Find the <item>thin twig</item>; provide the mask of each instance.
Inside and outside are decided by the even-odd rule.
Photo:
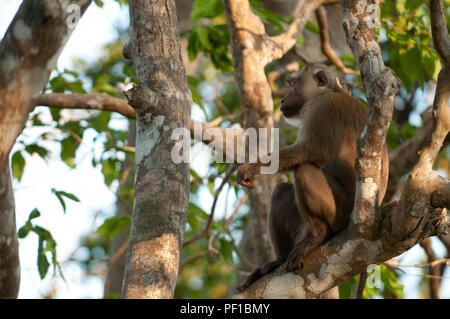
[[[183,247],[185,247],[195,241],[206,236],[209,236],[211,228],[213,221],[215,210],[218,199],[219,196],[224,187],[228,182],[229,179],[237,168],[237,165],[233,164],[228,167],[228,168],[224,178],[218,189],[216,190],[213,203],[212,205],[211,212],[208,219],[207,224],[204,230],[199,233],[198,233],[192,238],[186,241],[183,245]]]
[[[450,259],[446,258],[438,260],[437,260],[430,263],[422,264],[403,264],[393,260],[386,261],[384,264],[391,267],[396,268],[401,267],[418,268],[422,268],[433,267],[441,264],[445,264],[450,267]]]
[[[365,271],[361,273],[358,281],[358,285],[356,293],[355,299],[361,299],[363,298],[363,294],[367,278],[367,271]]]
[[[337,55],[333,48],[331,47],[329,39],[329,32],[326,9],[322,6],[316,10],[316,15],[318,22],[320,30],[321,44],[323,52],[334,65],[339,68],[345,73],[355,75],[360,75],[360,71],[354,70],[346,67],[342,61]]]
[[[125,253],[128,247],[129,242],[127,241],[125,241],[121,246],[109,260],[110,264],[110,266],[120,257]]]

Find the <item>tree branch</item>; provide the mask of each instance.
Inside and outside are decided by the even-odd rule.
[[[447,207],[450,201],[449,196],[449,180],[438,175],[433,169],[434,162],[442,146],[450,128],[450,109],[449,105],[450,89],[450,67],[446,47],[449,41],[445,23],[443,19],[443,8],[442,1],[430,0],[431,23],[432,27],[434,45],[438,52],[442,61],[443,66],[439,73],[435,96],[433,104],[432,114],[433,122],[430,136],[427,139],[420,153],[419,159],[417,164],[409,175],[405,188],[399,202],[399,210],[392,220],[392,225],[396,238],[402,238],[413,232],[419,232],[428,225],[423,223],[424,218],[428,218],[433,215],[437,218],[444,215],[445,211],[434,206]],[[447,39],[442,38],[446,33]]]
[[[354,231],[362,233],[370,237],[376,230],[375,224],[377,219],[376,212],[379,193],[381,165],[381,158],[384,151],[386,134],[392,118],[394,98],[400,86],[400,82],[391,70],[384,65],[376,33],[371,23],[369,6],[373,1],[342,0],[343,12],[343,25],[347,37],[347,41],[359,63],[370,111],[367,124],[358,140],[358,153],[356,161],[358,176],[354,206],[350,226]]]
[[[397,219],[403,210],[413,214],[421,214],[423,198],[413,198],[379,208],[377,202],[378,188],[380,184],[381,158],[388,127],[392,117],[393,100],[400,83],[391,70],[384,66],[379,45],[375,32],[368,24],[370,10],[366,9],[372,1],[343,0],[344,24],[348,42],[359,63],[370,108],[370,113],[368,122],[358,142],[358,181],[355,202],[349,227],[306,256],[303,261],[304,267],[297,273],[287,273],[283,265],[270,274],[257,281],[244,291],[235,295],[234,298],[312,298],[334,286],[341,283],[357,274],[364,272],[369,264],[379,264],[400,254],[413,246],[423,238],[443,232],[449,226],[450,222],[443,210],[426,207],[425,214],[421,216],[420,221]],[[444,189],[445,181],[434,176],[431,182],[434,186],[439,185]],[[422,179],[422,183],[429,183],[429,179]],[[404,236],[397,236],[399,228]],[[406,206],[406,201],[412,205]]]
[[[430,5],[430,13],[432,32],[433,42],[435,48],[442,60],[443,64],[450,65],[450,41],[444,15],[444,0],[430,0],[429,7]]]
[[[433,250],[432,245],[431,238],[426,238],[420,243],[428,258],[429,270],[429,274],[435,278],[429,278],[429,285],[430,295],[432,299],[440,299],[440,291],[442,279],[437,277],[441,276],[441,269],[443,265],[438,258]]]
[[[322,51],[335,66],[341,69],[344,73],[356,75],[360,75],[360,72],[346,67],[342,61],[337,55],[333,49],[330,44],[328,27],[327,14],[326,9],[322,6],[316,10],[316,15],[319,25]]]
[[[298,0],[298,2],[294,14],[295,18],[286,31],[279,35],[269,37],[269,41],[267,41],[265,50],[267,53],[267,63],[269,63],[280,58],[288,52],[295,44],[298,38],[302,33],[307,20],[311,13],[325,3],[334,3],[338,1],[310,0]]]
[[[45,106],[54,108],[69,109],[76,109],[95,110],[116,112],[131,119],[136,119],[136,114],[135,109],[128,104],[125,100],[103,93],[79,94],[70,94],[51,93],[38,95],[33,101],[33,106]],[[231,128],[215,127],[218,123],[217,118],[209,123],[204,123],[190,119],[189,126],[191,137],[206,144],[214,147],[216,151],[223,154],[226,159],[237,159],[237,145],[242,139],[237,137],[243,135],[242,130],[235,128]],[[248,138],[244,138],[245,144]]]
[[[35,98],[33,102],[34,106],[47,106],[55,108],[70,109],[83,109],[90,110],[111,111],[119,113],[128,118],[135,119],[136,117],[136,112],[124,99],[117,98],[105,93],[75,94],[52,93],[48,94],[42,94]]]
[[[3,114],[0,118],[0,170],[2,169],[13,146],[25,123],[29,113],[32,99],[38,95],[48,81],[50,74],[55,67],[59,55],[75,27],[67,22],[73,12],[68,9],[69,2],[61,0],[41,1],[37,0],[23,1],[0,44],[0,114]],[[69,4],[76,4],[82,15],[92,0],[75,0]]]

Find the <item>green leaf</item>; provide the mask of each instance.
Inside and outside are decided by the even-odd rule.
[[[417,80],[420,85],[423,86],[424,80],[423,74],[420,63],[417,61],[421,61],[421,53],[418,47],[416,46],[409,49],[403,48],[399,49],[400,60],[400,64],[404,73],[409,77],[411,81]]]
[[[29,216],[29,219],[27,220],[31,221],[31,220],[41,216],[40,211],[36,208],[34,208],[31,212]]]
[[[202,18],[207,18],[211,19],[216,17],[223,13],[224,9],[221,0],[196,0],[193,4],[191,11],[191,21],[194,22]]]
[[[316,34],[319,34],[320,32],[319,28],[316,24],[311,21],[308,20],[305,25],[305,29],[310,31]]]
[[[94,0],[95,4],[100,7],[103,7],[104,4],[103,1],[99,0]]]
[[[304,36],[302,34],[297,38],[296,45],[300,48],[304,47],[303,46],[304,40]]]
[[[208,219],[209,215],[201,208],[195,204],[191,202],[189,202],[188,207],[188,211],[199,217],[202,221],[206,221]]]
[[[36,144],[31,144],[26,146],[25,147],[25,151],[27,151],[30,155],[34,155],[32,154],[37,153],[41,158],[45,159],[45,158],[48,154],[49,153],[47,149]]]
[[[221,222],[215,221],[213,221],[213,228],[220,232],[225,232],[225,230]]]
[[[37,261],[38,269],[40,276],[41,279],[44,279],[48,271],[48,269],[50,265],[43,249],[43,242],[40,238],[39,242],[38,255]]]
[[[425,0],[409,0],[407,1],[406,2],[406,9],[411,12],[416,11],[420,6],[424,5],[429,1]]]
[[[234,248],[231,242],[228,241],[224,238],[220,238],[220,246],[219,250],[225,261],[231,264],[233,263],[233,259],[232,255]]]
[[[198,26],[197,28],[197,32],[200,43],[208,50],[212,50],[213,48],[210,41],[209,42],[208,32],[208,28],[204,26]]]
[[[74,194],[63,191],[55,191],[59,194],[72,200],[76,202],[80,202],[80,201],[77,196],[74,195]]]
[[[58,199],[63,209],[64,215],[66,212],[66,205],[63,197],[66,197],[74,201],[79,202],[81,201],[74,195],[73,194],[62,191],[57,191],[56,189],[52,188],[51,191]]]
[[[398,279],[394,272],[393,273],[390,269],[383,265],[379,265],[381,273],[380,275],[382,283],[384,284],[386,288],[398,297],[400,298],[404,298],[404,293],[403,289],[404,287],[403,285],[399,283]]]
[[[59,265],[56,258],[56,248],[57,244],[49,231],[37,225],[33,225],[31,221],[41,215],[38,209],[36,208],[31,211],[31,212],[27,221],[24,226],[20,227],[18,234],[19,238],[23,238],[27,236],[31,231],[38,235],[38,251],[37,262],[39,274],[41,279],[45,278],[49,268],[50,264],[46,256],[46,252],[50,252],[52,257],[51,261],[55,270]]]
[[[102,173],[104,176],[105,184],[110,185],[111,185],[113,181],[119,177],[119,175],[118,175],[121,170],[121,165],[124,163],[114,158],[106,158],[108,159],[103,159],[101,160],[102,168]]]
[[[354,298],[356,294],[356,289],[358,281],[359,275],[354,277],[353,277],[348,280],[340,285],[339,286],[339,293],[340,299],[354,299]]]
[[[425,69],[427,73],[432,79],[437,80],[437,77],[441,68],[441,63],[439,57],[434,49],[430,47],[426,46],[424,46],[422,51],[421,62]]]
[[[107,218],[102,225],[98,227],[97,232],[104,236],[111,238],[119,234],[127,227],[131,224],[131,217],[129,216],[120,216],[122,217],[114,216],[116,217]]]
[[[102,111],[95,117],[89,120],[89,122],[94,129],[99,133],[104,132],[108,130],[108,125],[111,118],[111,112]]]
[[[22,151],[18,151],[13,154],[11,161],[12,173],[13,177],[20,181],[23,175],[24,168],[25,164],[25,160],[22,155],[21,152]]]
[[[18,230],[18,237],[21,238],[25,238],[29,233],[32,229],[32,224],[28,222]]]
[[[195,204],[191,202],[189,202],[188,207],[188,212],[187,221],[191,228],[195,231],[199,230],[201,226],[208,218],[208,214]]]
[[[256,15],[258,15],[262,22],[266,23],[270,23],[276,27],[275,32],[278,33],[282,31],[283,31],[283,23],[286,24],[289,22],[276,13],[272,11],[265,8],[264,3],[258,0],[252,0],[250,1],[251,9]]]
[[[188,52],[189,60],[192,61],[195,59],[199,52],[200,48],[200,44],[196,30],[196,29],[197,28],[193,29],[189,32],[188,43]]]
[[[21,227],[18,232],[18,237],[20,238],[24,238],[28,235],[30,231],[32,231],[34,226],[33,225],[31,222],[31,220],[36,218],[40,216],[41,215],[38,209],[36,208],[30,212],[30,213],[27,221],[24,226]]]
[[[50,112],[54,121],[56,122],[60,122],[59,121],[61,117],[60,113],[62,109],[50,108]]]
[[[61,141],[61,151],[60,156],[61,158],[69,167],[74,168],[75,166],[75,158],[76,150],[78,146],[79,145],[77,141],[73,136],[69,135],[69,136]]]

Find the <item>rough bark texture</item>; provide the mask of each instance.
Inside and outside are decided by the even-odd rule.
[[[172,131],[176,128],[189,127],[190,106],[192,101],[183,66],[178,35],[176,14],[174,0],[157,0],[153,1],[129,1],[131,36],[128,50],[136,67],[139,86],[126,92],[130,104],[136,109],[137,129],[135,161],[136,165],[135,188],[135,200],[122,294],[123,298],[172,298],[177,277],[181,250],[185,227],[189,192],[189,166],[185,163],[175,164],[171,158],[171,152],[176,143],[171,138]]]
[[[7,163],[0,174],[0,298],[16,298],[19,290],[20,276],[20,268],[18,250],[18,239],[16,229],[15,210],[14,197],[12,187],[9,163]]]
[[[370,110],[369,118],[365,128],[358,140],[358,152],[356,163],[358,175],[354,207],[350,224],[351,229],[370,238],[377,229],[373,226],[378,222],[376,212],[379,193],[381,166],[381,158],[389,125],[392,119],[394,97],[401,84],[392,71],[384,65],[375,29],[368,24],[373,22],[368,19],[371,11],[367,8],[373,1],[342,1],[343,11],[343,26],[347,36],[347,41],[358,61],[361,72]]]
[[[445,203],[449,182],[432,171],[432,164],[449,130],[450,119],[448,103],[450,82],[449,69],[446,63],[440,72],[433,110],[434,125],[431,136],[421,152],[419,161],[411,174],[406,187],[399,201],[381,208],[377,207],[377,196],[380,179],[380,157],[389,123],[392,115],[392,102],[398,86],[397,80],[391,71],[384,66],[375,32],[367,25],[369,11],[367,7],[372,1],[347,1],[342,1],[344,16],[344,28],[347,34],[347,40],[359,63],[370,108],[370,114],[367,125],[358,142],[358,183],[354,209],[349,227],[324,245],[313,251],[304,258],[304,268],[297,273],[287,273],[282,265],[273,273],[256,282],[246,290],[234,296],[236,298],[311,298],[365,270],[368,265],[381,263],[402,253],[424,238],[444,232],[450,224],[444,209],[432,207],[432,195],[440,190],[441,202]],[[442,9],[436,8],[441,14],[431,13],[433,27],[439,24],[442,44],[433,36],[435,46],[448,46],[448,36],[443,18]],[[431,11],[436,5],[440,1],[431,1]],[[446,52],[442,49],[437,52]],[[449,58],[442,57],[443,61]]]
[[[69,1],[58,0],[46,1],[31,0],[23,2],[0,44],[0,170],[1,174],[0,191],[0,242],[4,239],[4,243],[0,243],[0,297],[12,298],[17,297],[20,273],[19,268],[17,237],[15,226],[14,200],[11,187],[10,174],[8,160],[9,153],[22,129],[29,113],[34,106],[33,100],[45,86],[52,70],[55,68],[57,60],[74,27],[72,17],[73,11],[68,10]],[[91,2],[90,0],[77,0],[70,3],[78,5],[81,16]]]

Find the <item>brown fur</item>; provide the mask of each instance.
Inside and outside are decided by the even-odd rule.
[[[302,258],[312,250],[321,245],[348,225],[355,195],[356,177],[355,161],[356,157],[356,142],[364,127],[368,116],[368,110],[359,100],[343,91],[336,82],[333,74],[322,65],[311,63],[289,80],[290,87],[281,104],[281,110],[288,120],[296,119],[302,122],[296,143],[281,149],[279,153],[279,172],[292,170],[294,174],[294,185],[286,183],[278,184],[272,195],[271,208],[268,224],[271,241],[276,254],[276,260],[258,268],[239,289],[244,289],[260,277],[270,272],[280,265],[287,261],[287,271],[296,271],[302,268]],[[258,174],[261,164],[243,164],[238,170],[237,183],[251,188],[254,176]],[[386,148],[382,157],[382,174],[379,195],[379,204],[383,199],[387,185],[388,167],[388,154]]]

